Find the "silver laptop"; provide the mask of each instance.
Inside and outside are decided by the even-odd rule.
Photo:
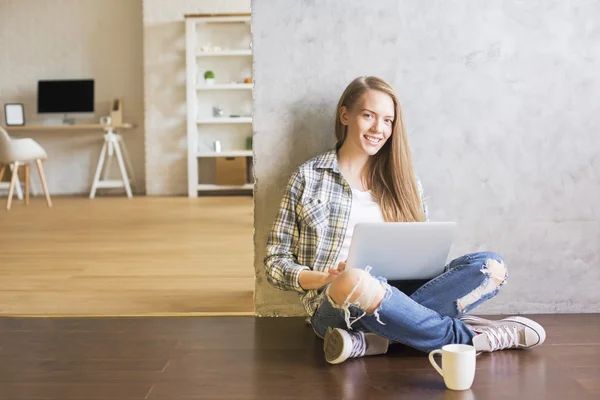
[[[442,274],[448,259],[449,252],[456,232],[456,222],[451,222],[384,223],[356,223],[350,246],[347,267],[364,269],[368,266],[372,266],[371,275],[376,276],[382,276],[390,280],[430,279]]]

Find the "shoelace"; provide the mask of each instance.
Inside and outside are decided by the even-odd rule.
[[[365,354],[366,348],[366,341],[364,332],[360,331],[355,333],[353,332],[350,333],[352,340],[352,349],[349,358],[361,357]]]
[[[502,326],[493,326],[482,328],[480,331],[486,335],[490,343],[491,351],[493,351],[511,348],[515,348],[519,347],[519,337],[518,328],[515,326],[512,327],[504,325]]]

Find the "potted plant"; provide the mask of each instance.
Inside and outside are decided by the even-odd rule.
[[[204,74],[205,83],[208,85],[214,84],[214,80],[215,76],[214,72],[210,70],[207,70]]]

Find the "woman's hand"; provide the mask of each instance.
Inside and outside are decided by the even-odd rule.
[[[300,272],[299,277],[299,282],[301,287],[306,290],[320,289],[322,287],[332,282],[344,272],[346,268],[346,263],[347,262],[343,261],[338,264],[337,268],[330,268],[328,271],[324,272],[305,270]]]
[[[320,286],[323,286],[332,282],[342,273],[336,269],[332,268],[331,268],[326,272],[324,273],[323,278],[322,285]]]
[[[333,282],[340,275],[345,271],[346,267],[346,261],[342,261],[338,264],[337,268],[330,268],[327,273],[324,280],[324,285]]]

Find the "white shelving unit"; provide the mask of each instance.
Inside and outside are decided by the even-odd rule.
[[[197,197],[199,192],[208,191],[233,191],[238,190],[247,192],[253,188],[252,181],[241,185],[217,185],[214,180],[214,165],[219,158],[244,157],[251,160],[253,155],[252,150],[247,148],[248,138],[252,136],[252,97],[253,83],[246,83],[246,78],[252,78],[252,52],[251,47],[250,14],[185,15],[186,33],[187,140],[188,150],[188,197]],[[204,73],[207,69],[215,72],[214,84],[207,84],[204,79]],[[215,106],[223,110],[223,116],[215,116],[212,111]],[[218,141],[220,146],[214,144]]]

